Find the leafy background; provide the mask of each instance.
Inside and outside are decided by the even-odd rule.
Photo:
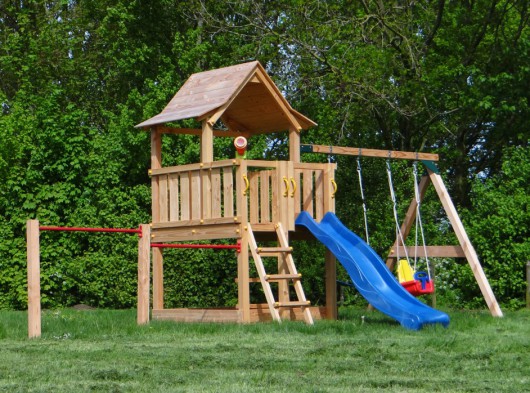
[[[35,218],[48,225],[135,227],[150,220],[149,136],[133,126],[159,112],[191,73],[256,59],[260,61],[294,107],[320,124],[303,135],[303,142],[389,149],[436,152],[442,155],[441,169],[498,299],[506,307],[515,308],[523,306],[525,285],[524,268],[530,249],[529,179],[529,54],[528,0],[458,2],[299,1],[195,0],[178,1],[70,0],[7,0],[0,2],[0,309],[24,309],[26,303],[25,220]],[[82,303],[111,309],[135,306],[136,240],[128,235],[42,234],[42,278],[44,307],[59,307]],[[167,305],[233,305],[236,301],[234,253],[192,250],[167,253]],[[381,255],[388,251],[394,231],[383,162],[362,160],[373,246]],[[436,261],[439,300],[455,307],[484,307],[480,293],[467,264],[452,259]],[[355,232],[364,233],[355,159],[332,156],[339,164],[337,180],[342,189],[337,198],[338,214]],[[317,303],[323,299],[323,249],[311,244],[296,244],[296,256],[309,297]],[[454,244],[454,238],[438,203],[431,192],[425,201],[423,214],[429,243]],[[163,142],[165,166],[198,161],[198,145],[192,137],[166,137]],[[284,134],[251,139],[250,156],[280,159],[287,153]],[[412,195],[409,165],[393,163],[401,217]],[[216,159],[231,156],[230,141],[217,140]],[[352,290],[346,290],[345,303],[363,302]],[[305,161],[322,161],[327,157],[307,155]]]

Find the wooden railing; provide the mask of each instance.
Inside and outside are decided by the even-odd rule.
[[[301,211],[307,211],[319,221],[327,210],[334,211],[334,194],[336,190],[333,179],[335,168],[335,164],[295,163],[288,161],[234,160],[226,160],[209,163],[184,165],[153,170],[151,172],[157,190],[153,189],[153,223],[162,223],[196,221],[203,221],[235,218],[255,224],[270,224],[281,222],[288,229],[293,231],[295,217]]]

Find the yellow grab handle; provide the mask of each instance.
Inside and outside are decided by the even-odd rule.
[[[245,189],[243,191],[243,196],[246,196],[248,193],[250,186],[250,184],[247,176],[245,175],[243,175],[243,179],[245,183]]]
[[[297,184],[294,178],[292,177],[291,176],[290,180],[292,187],[291,197],[294,197],[295,193],[297,189]]]
[[[290,188],[288,178],[284,176],[283,179],[282,179],[285,185],[286,189],[283,194],[284,197],[287,197],[289,194],[289,190]]]
[[[337,183],[333,180],[335,179],[331,179],[331,182],[333,187],[333,191],[331,195],[331,198],[335,198],[335,195],[338,189]]]

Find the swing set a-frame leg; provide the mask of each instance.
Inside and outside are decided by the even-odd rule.
[[[469,239],[464,227],[440,175],[428,169],[429,177],[436,191],[455,233],[473,273],[492,316],[499,317],[504,316],[500,308],[481,265],[477,254],[472,244]]]

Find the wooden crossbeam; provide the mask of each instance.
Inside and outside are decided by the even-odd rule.
[[[347,155],[366,157],[387,158],[395,159],[416,160],[439,161],[439,155],[431,153],[410,152],[402,151],[386,150],[370,149],[354,147],[331,146],[321,145],[301,145],[301,152],[324,153],[328,154]]]

